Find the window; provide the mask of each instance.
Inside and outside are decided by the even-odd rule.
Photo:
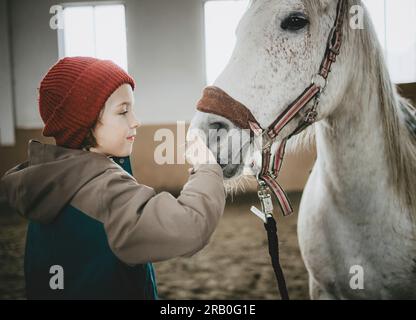
[[[393,81],[397,83],[416,82],[416,0],[364,0],[372,18],[379,39],[383,48],[388,65]],[[235,36],[234,32],[242,16],[248,5],[248,0],[217,0],[205,2],[205,24],[206,76],[207,84],[212,84],[226,65],[232,53],[233,48],[235,44]]]
[[[236,41],[235,34],[235,30],[239,21],[247,8],[249,1],[247,0],[233,0],[235,1],[226,0],[216,1],[207,1],[204,6],[205,18],[205,44],[206,66],[206,78],[207,84],[211,85],[219,75],[226,65],[231,56]]]
[[[90,56],[102,59],[110,59],[127,71],[127,45],[126,36],[125,13],[124,5],[83,5],[81,6],[70,6],[64,7],[63,13],[64,27],[58,34],[59,38],[60,59],[67,56]]]
[[[372,18],[374,25],[385,54],[388,65],[393,81],[397,83],[416,82],[416,0],[363,0],[368,9]]]

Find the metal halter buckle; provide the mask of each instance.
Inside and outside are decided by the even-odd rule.
[[[271,193],[268,187],[264,182],[265,181],[258,180],[259,186],[257,194],[260,201],[261,206],[261,210],[260,210],[254,206],[251,207],[250,211],[263,221],[266,225],[268,218],[273,217],[273,206]]]
[[[318,73],[312,76],[311,84],[315,84],[319,86],[320,88],[320,94],[324,92],[325,91],[328,84],[328,78],[324,78],[323,76]],[[321,80],[318,80],[319,79]]]
[[[330,34],[328,40],[328,50],[335,54],[335,55],[339,55],[340,51],[340,42],[338,41],[340,37],[340,32],[336,26],[331,29]]]
[[[306,115],[304,121],[308,124],[312,124],[316,121],[317,117],[317,112],[314,110],[309,110]]]
[[[272,216],[273,214],[273,206],[271,193],[268,187],[265,185],[260,184],[260,186],[258,192],[258,197],[261,203],[262,211],[265,215],[267,217]]]
[[[306,113],[304,118],[304,122],[310,125],[311,124],[313,124],[316,120],[318,115],[316,110],[318,105],[319,105],[320,99],[319,94],[315,99],[314,104]]]

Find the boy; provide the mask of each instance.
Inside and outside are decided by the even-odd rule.
[[[39,111],[45,124],[43,135],[56,138],[56,146],[44,144],[33,140],[29,142],[28,161],[8,171],[0,182],[0,202],[4,202],[21,214],[29,219],[25,257],[26,292],[28,298],[67,299],[156,299],[157,295],[152,262],[194,254],[206,245],[224,210],[225,200],[222,171],[211,153],[198,138],[192,145],[188,160],[194,164],[189,180],[177,199],[165,191],[156,195],[152,188],[139,184],[132,176],[128,157],[131,153],[138,123],[133,112],[135,82],[126,72],[110,61],[84,57],[74,57],[61,59],[48,72],[41,82],[39,93]],[[209,155],[209,164],[202,163],[192,155],[202,151]],[[63,279],[54,283],[54,270],[63,270]]]

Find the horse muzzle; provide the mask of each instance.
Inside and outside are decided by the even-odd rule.
[[[224,177],[231,178],[242,173],[245,167],[244,158],[250,145],[253,135],[250,129],[249,121],[256,121],[254,117],[246,107],[231,97],[220,88],[211,86],[204,89],[203,94],[197,105],[197,112],[191,123],[190,130],[200,130],[204,134],[208,141],[207,145],[216,156],[218,162],[223,169]]]

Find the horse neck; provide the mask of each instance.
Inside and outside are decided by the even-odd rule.
[[[416,213],[416,144],[400,115],[400,106],[403,102],[392,84],[374,28],[367,15],[365,30],[352,32],[350,28],[345,28],[344,57],[354,69],[349,76],[353,80],[345,92],[343,100],[333,113],[316,126],[316,137],[318,152],[318,163],[324,164],[320,167],[326,173],[325,180],[339,191],[335,196],[345,197],[345,201],[355,202],[370,211],[375,209],[371,207],[371,202],[390,208],[378,208],[381,212],[390,210],[398,214],[405,212],[415,221]]]
[[[351,214],[355,213],[361,217],[373,217],[377,215],[388,214],[391,210],[390,206],[394,205],[395,198],[391,191],[391,186],[389,182],[389,168],[386,156],[386,145],[380,110],[381,106],[381,99],[371,89],[370,85],[361,82],[359,87],[352,87],[334,113],[316,125],[317,163],[325,184],[336,204]],[[372,215],[364,214],[368,212]]]

